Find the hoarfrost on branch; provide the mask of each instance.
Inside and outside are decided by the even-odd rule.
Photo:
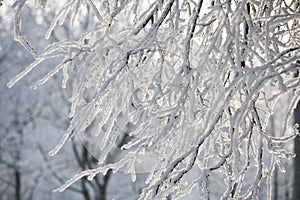
[[[98,2],[91,0],[74,0],[63,6],[54,18],[45,34],[46,39],[51,38],[59,25],[72,30],[84,26],[88,27],[87,32],[80,32],[54,42],[41,53],[36,52],[22,34],[22,9],[28,1],[19,0],[15,2],[15,38],[34,56],[35,61],[9,82],[7,87],[12,87],[41,63],[54,58],[63,58],[60,63],[33,85],[33,89],[46,83],[50,78],[62,71],[62,87],[72,87],[70,118],[70,126],[60,141],[50,154],[55,155],[69,138],[78,136],[91,125],[101,151],[99,158],[99,168],[86,170],[76,175],[55,191],[62,191],[83,177],[93,178],[97,173],[106,173],[108,169],[125,171],[131,174],[134,182],[136,172],[148,172],[147,186],[141,192],[140,199],[165,198],[169,196],[180,198],[190,193],[197,186],[204,197],[208,196],[210,189],[209,182],[215,177],[221,177],[225,183],[222,189],[222,197],[238,199],[257,198],[265,187],[270,200],[272,192],[272,177],[276,165],[284,172],[281,160],[294,157],[285,147],[297,134],[287,129],[291,124],[292,112],[299,99],[299,79],[296,75],[299,69],[300,44],[299,1],[269,1],[177,0],[161,1],[111,0]],[[289,101],[281,124],[277,125],[282,131],[276,135],[268,126],[278,100],[285,95],[289,96]],[[111,151],[119,143],[125,157],[107,165],[101,165]],[[152,156],[150,167],[142,169],[143,161],[147,162],[147,156]],[[69,83],[70,67],[73,71],[74,80]],[[199,172],[199,176],[187,176],[195,170]],[[126,137],[126,142],[119,142]]]

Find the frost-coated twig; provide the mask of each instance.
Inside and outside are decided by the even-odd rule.
[[[35,61],[27,67],[7,84],[10,88],[45,61],[56,58],[62,60],[37,82],[36,86],[43,84],[56,74],[62,73],[62,87],[67,87],[70,82],[73,87],[70,114],[70,124],[58,145],[49,154],[55,155],[71,137],[77,136],[88,129],[100,142],[90,141],[102,151],[97,159],[102,165],[110,157],[116,146],[125,155],[119,160],[115,160],[108,165],[86,170],[76,175],[55,191],[63,191],[75,182],[84,177],[92,178],[99,173],[105,173],[109,170],[123,170],[131,175],[132,181],[136,181],[140,156],[153,155],[157,156],[146,170],[149,174],[139,198],[144,199],[182,198],[198,187],[203,198],[271,198],[273,174],[276,165],[285,171],[280,159],[293,157],[291,153],[281,144],[289,144],[297,134],[290,132],[294,109],[299,99],[299,78],[292,75],[300,70],[298,64],[300,47],[298,35],[299,25],[296,18],[300,15],[285,1],[204,1],[152,0],[148,2],[132,1],[117,1],[103,5],[99,1],[85,0],[73,0],[58,12],[49,27],[45,37],[50,39],[58,24],[69,28],[84,27],[89,30],[76,30],[64,41],[59,41],[50,45],[38,56],[21,33],[22,10],[26,1],[18,1],[15,19],[15,38],[34,56]],[[275,134],[270,131],[270,119],[282,111],[282,121],[276,123]],[[289,101],[278,113],[276,109],[281,99],[288,97]],[[119,146],[118,139],[125,133],[130,139]],[[223,187],[216,189],[212,183],[217,183]],[[267,181],[268,187],[262,186]]]
[[[37,54],[37,53],[34,49],[29,43],[29,42],[21,32],[22,26],[21,28],[22,22],[22,9],[25,4],[25,0],[20,0],[16,2],[15,2],[14,6],[18,7],[14,17],[14,39],[20,43],[27,51],[31,53],[34,58],[36,58]]]

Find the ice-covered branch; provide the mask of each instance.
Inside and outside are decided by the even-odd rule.
[[[63,87],[67,86],[67,80],[73,74],[70,116],[71,120],[69,127],[58,144],[50,154],[54,155],[72,137],[80,136],[86,129],[91,129],[92,135],[98,138],[101,154],[97,158],[100,164],[104,164],[116,147],[123,155],[122,159],[114,160],[106,166],[84,171],[72,178],[55,191],[62,191],[83,177],[93,178],[97,173],[104,173],[108,170],[122,170],[130,174],[134,182],[140,168],[150,173],[139,199],[147,199],[186,196],[196,185],[196,181],[206,197],[212,194],[206,190],[214,190],[209,182],[217,180],[221,182],[219,191],[215,191],[217,198],[259,198],[263,193],[265,181],[271,183],[274,166],[280,165],[280,158],[290,157],[289,152],[282,147],[278,148],[278,143],[288,144],[296,133],[290,131],[292,112],[299,98],[298,87],[300,83],[299,78],[292,75],[300,69],[298,64],[300,47],[297,32],[299,25],[294,21],[298,14],[282,1],[271,2],[267,1],[257,2],[243,0],[237,1],[201,1],[153,0],[143,4],[138,1],[116,1],[112,7],[111,1],[103,5],[95,1],[88,0],[84,1],[74,0],[61,9],[50,24],[45,38],[49,38],[56,28],[56,24],[68,23],[67,16],[73,13],[72,24],[81,25],[75,21],[87,17],[89,21],[88,30],[79,31],[78,35],[50,45],[41,55],[35,55],[35,61],[7,84],[11,87],[38,66],[41,62],[57,57],[63,59],[35,84],[40,86],[62,70]],[[279,104],[280,98],[291,95],[289,104],[286,108],[284,118],[278,125],[278,135],[270,133],[270,120],[277,112],[275,106]],[[20,35],[22,2],[16,14],[16,36]],[[83,2],[91,8],[94,18],[82,8]],[[73,73],[69,72],[69,66],[73,66]],[[152,161],[150,165],[146,163],[147,159]],[[25,45],[28,51],[31,46]],[[120,143],[121,138],[127,139]],[[197,177],[192,174],[198,172]]]

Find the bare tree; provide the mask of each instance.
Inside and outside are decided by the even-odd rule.
[[[91,169],[85,169],[54,191],[62,191],[83,178],[91,180],[98,174],[121,170],[131,174],[132,181],[136,181],[136,172],[148,172],[147,184],[141,192],[139,199],[180,199],[197,189],[202,198],[246,199],[251,198],[272,199],[273,174],[276,168],[285,171],[281,160],[294,157],[285,147],[291,144],[297,133],[291,129],[293,122],[293,111],[299,99],[299,78],[292,75],[297,71],[299,66],[294,64],[299,57],[299,26],[296,22],[300,15],[295,7],[296,1],[279,0],[273,1],[254,1],[240,0],[232,1],[214,0],[208,1],[170,0],[134,1],[136,0],[112,1],[74,0],[66,4],[54,17],[44,37],[49,38],[59,25],[65,25],[69,30],[74,30],[74,34],[53,43],[41,53],[37,53],[30,40],[22,34],[21,18],[22,10],[26,5],[26,1],[17,0],[15,4],[15,37],[36,60],[7,84],[10,88],[43,62],[58,56],[62,58],[60,63],[32,86],[36,88],[46,82],[62,70],[62,87],[66,87],[71,73],[75,78],[71,97],[70,124],[58,145],[49,153],[54,156],[69,139],[84,133],[88,127],[97,139],[101,153],[98,158],[99,166]],[[290,103],[280,124],[281,135],[275,136],[268,127],[271,117],[275,111],[274,106],[281,98],[289,96]],[[121,157],[108,164],[106,162],[110,152],[118,146]],[[120,131],[125,127],[129,128],[127,140],[120,146],[119,140],[125,135]],[[89,19],[88,31],[80,30],[82,19]],[[70,73],[70,68],[76,72]]]

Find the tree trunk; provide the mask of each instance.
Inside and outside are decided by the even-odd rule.
[[[298,136],[296,136],[294,140],[294,151],[296,155],[296,156],[294,159],[294,180],[293,195],[293,199],[295,200],[299,200],[300,198],[300,137]],[[295,110],[294,109],[295,115],[295,123],[298,123],[300,126],[300,101],[299,101]],[[300,131],[299,127],[298,130],[299,131]]]
[[[15,196],[16,200],[21,200],[21,176],[20,172],[18,168],[16,168],[15,171],[15,185],[16,183],[15,188],[16,192],[15,190]]]
[[[294,159],[294,176],[293,195],[293,199],[295,200],[299,200],[300,198],[300,137],[298,136],[296,136],[294,140],[294,151],[296,155],[296,156]],[[295,123],[298,123],[300,126],[300,101],[299,101],[295,110],[294,111],[294,115]],[[294,9],[299,12],[300,10],[300,0],[298,0],[294,2]],[[299,20],[295,20],[294,22],[294,26],[296,26],[299,24]],[[299,77],[299,71],[297,71],[295,75],[295,77]],[[296,60],[296,65],[298,65],[300,64],[300,60]],[[300,128],[298,128],[298,132],[300,132]]]

